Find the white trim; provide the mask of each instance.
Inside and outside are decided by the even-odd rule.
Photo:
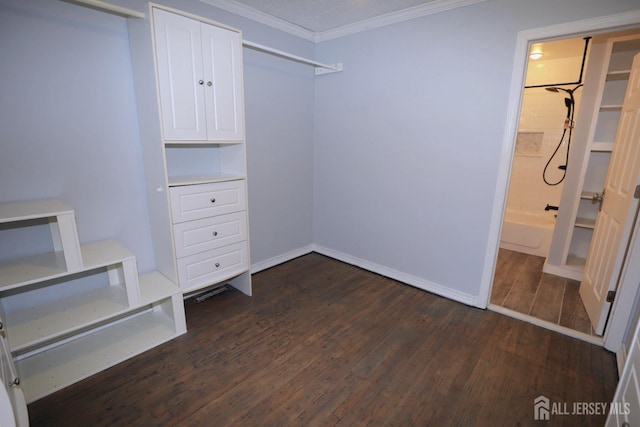
[[[575,269],[571,269],[570,267],[553,265],[546,262],[543,266],[543,272],[546,273],[566,278],[578,281],[582,281],[583,272]]]
[[[308,245],[303,247],[302,247],[277,256],[270,258],[266,260],[251,264],[251,274],[257,273],[259,272],[299,257],[305,255],[314,251],[314,245]]]
[[[315,251],[316,252],[329,257],[398,281],[403,283],[447,298],[467,305],[474,306],[477,304],[477,299],[472,295],[454,290],[448,287],[424,280],[381,265],[370,262],[338,251],[314,244],[311,244],[300,248],[277,256],[251,265],[251,275]]]
[[[628,354],[626,346],[625,347],[624,342],[620,347],[616,353],[616,361],[617,365],[618,375],[620,377],[624,368],[625,363],[627,359]]]
[[[260,11],[256,9],[242,4],[232,0],[198,0],[201,2],[213,6],[266,25],[310,41],[314,41],[316,34],[312,31]]]
[[[496,189],[494,195],[494,204],[492,210],[492,219],[489,225],[489,235],[485,255],[485,259],[478,298],[481,309],[488,306],[499,244],[507,191],[509,183],[512,161],[520,109],[521,95],[523,90],[528,47],[529,43],[545,39],[556,39],[583,35],[589,33],[620,30],[640,24],[640,9],[606,16],[523,31],[519,32],[517,37],[509,99],[507,105],[507,114],[501,152]]]
[[[314,245],[314,251],[321,254],[358,267],[412,286],[444,297],[467,305],[475,306],[477,302],[475,296],[454,290],[448,287],[444,286],[380,265],[331,249],[322,246]]]
[[[568,336],[600,346],[603,346],[603,341],[602,337],[591,335],[565,327],[512,310],[493,304],[489,304],[487,308],[492,311],[544,328]]]
[[[294,35],[310,41],[318,42],[333,39],[376,28],[404,21],[482,2],[488,0],[434,0],[430,2],[401,10],[322,32],[315,32],[263,12],[251,7],[232,0],[198,0],[201,2],[227,11]]]
[[[319,42],[346,36],[357,33],[409,20],[450,10],[486,1],[488,0],[435,0],[427,3],[411,7],[354,23],[333,29],[315,33],[314,41]]]

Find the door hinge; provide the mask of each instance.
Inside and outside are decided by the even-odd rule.
[[[606,298],[606,302],[611,303],[614,301],[616,293],[616,291],[611,290],[607,292]]]
[[[637,185],[635,189],[634,196],[634,198],[639,199],[640,199],[640,185]]]

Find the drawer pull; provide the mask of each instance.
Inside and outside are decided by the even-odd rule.
[[[220,267],[220,263],[215,263],[215,267],[218,267],[216,268]]]
[[[218,236],[218,232],[217,231],[213,231],[213,233],[212,233],[214,237],[217,236]]]
[[[211,203],[215,203],[216,201],[216,199],[215,198],[211,198],[210,201]]]

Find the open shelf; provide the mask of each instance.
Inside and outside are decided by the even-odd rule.
[[[244,179],[245,176],[233,174],[217,173],[215,174],[205,174],[197,175],[181,176],[169,177],[169,186],[172,187],[188,185],[202,184],[218,182],[230,181],[235,180]]]
[[[42,218],[53,217],[60,215],[73,214],[73,210],[61,201],[57,199],[46,199],[44,200],[23,201],[11,202],[6,202],[0,203],[0,223],[6,223],[27,220]]]
[[[606,81],[611,81],[628,80],[630,76],[630,70],[619,70],[617,71],[612,71],[608,72],[606,77]]]
[[[75,272],[86,271],[114,264],[124,259],[130,259],[134,256],[125,248],[116,241],[107,240],[88,244],[80,246],[84,267],[75,271],[68,272],[65,266],[65,258],[62,252],[54,252],[25,257],[0,263],[0,292],[27,286],[45,280],[56,279]]]
[[[186,332],[182,294],[178,286],[157,271],[138,276],[135,256],[117,241],[107,240],[80,245],[76,228],[74,211],[57,199],[37,201],[0,203],[0,223],[7,223],[10,231],[36,226],[35,230],[40,231],[42,225],[47,225],[45,233],[51,233],[51,244],[42,249],[43,253],[21,256],[0,262],[0,314],[7,329],[6,338],[11,358],[15,360],[19,377],[27,402],[31,402]]]
[[[17,366],[20,373],[25,395],[27,402],[32,402],[87,377],[170,340],[181,332],[176,330],[174,323],[167,312],[171,310],[172,299],[167,299],[160,304],[148,307],[102,329],[78,336],[74,339],[31,356],[17,359]]]
[[[118,286],[108,286],[95,290],[86,292],[46,304],[33,306],[26,310],[11,312],[5,308],[5,314],[7,325],[11,332],[9,342],[13,353],[18,354],[28,351],[36,346],[46,344],[58,339],[88,328],[125,312],[129,309],[124,289]]]
[[[578,227],[588,229],[594,229],[595,225],[595,219],[589,218],[582,218],[578,217],[575,221],[575,226]]]
[[[612,141],[610,142],[593,142],[591,145],[591,151],[594,152],[611,152],[613,148],[613,143]]]
[[[575,270],[581,271],[583,270],[586,263],[586,259],[585,258],[569,254],[567,258],[566,265],[568,267],[570,267]]]
[[[621,111],[622,109],[622,104],[607,104],[605,105],[601,105],[600,107],[600,111]]]
[[[76,294],[70,297],[64,297],[42,304],[30,306],[26,309],[11,312],[10,307],[4,307],[6,324],[11,331],[10,344],[12,351],[16,354],[21,354],[32,349],[89,329],[93,328],[137,308],[129,306],[124,284],[116,285],[106,283],[99,288]],[[141,276],[139,284],[142,300],[141,305],[151,304],[180,292],[179,288],[159,273],[153,272]],[[99,269],[94,273],[98,274],[104,270]]]

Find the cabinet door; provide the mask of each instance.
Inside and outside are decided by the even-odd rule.
[[[158,9],[154,9],[154,31],[155,35],[157,68],[163,133],[165,140],[207,140],[205,100],[205,88],[203,72],[200,22]]]
[[[207,139],[215,141],[238,141],[244,139],[243,94],[242,81],[243,77],[242,58],[242,43],[240,34],[233,31],[207,24],[201,24],[203,61],[205,81],[205,98],[207,113]]]

